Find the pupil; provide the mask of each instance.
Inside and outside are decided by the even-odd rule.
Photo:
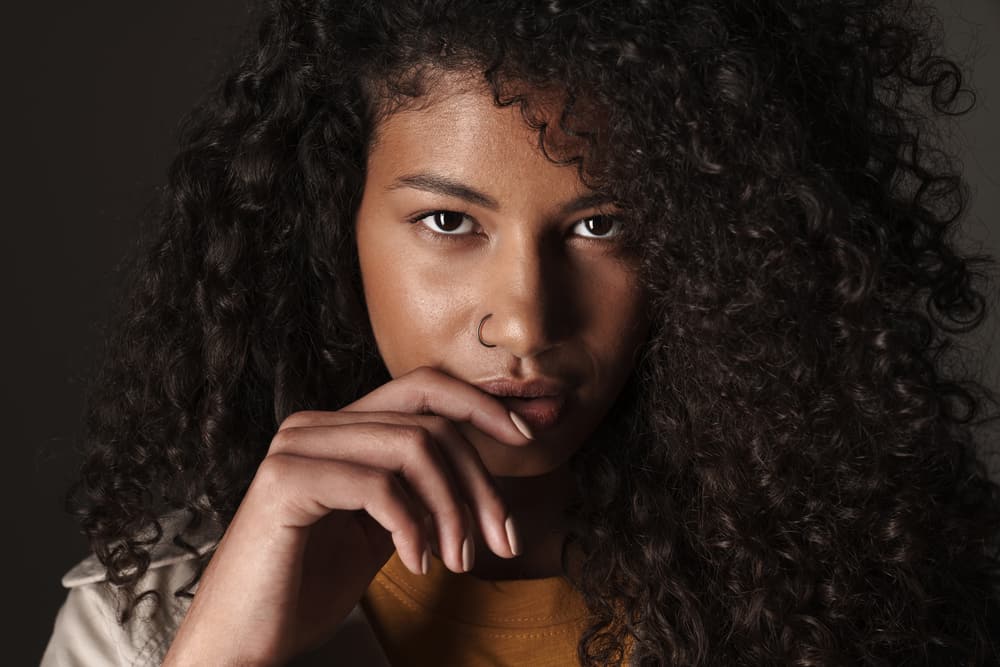
[[[589,218],[586,224],[589,232],[596,235],[602,235],[608,233],[612,225],[611,221],[601,216],[594,216],[596,217]]]
[[[463,218],[462,214],[455,212],[448,211],[435,214],[435,223],[444,231],[453,231],[461,225]]]

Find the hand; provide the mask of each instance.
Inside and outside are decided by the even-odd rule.
[[[462,555],[471,560],[476,529],[480,530],[485,542],[499,557],[514,557],[507,533],[507,510],[477,452],[451,422],[466,421],[499,441],[518,446],[526,442],[501,401],[471,385],[425,366],[389,382],[339,411],[305,411],[288,416],[279,428],[242,501],[201,578],[192,603],[174,639],[164,664],[280,664],[325,642],[358,601],[377,572],[396,549],[408,569],[420,574],[425,551],[434,539],[445,565],[456,572],[465,571]]]

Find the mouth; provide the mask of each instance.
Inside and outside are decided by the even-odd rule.
[[[541,430],[549,428],[558,422],[565,405],[565,397],[560,395],[554,396],[545,396],[530,398],[522,398],[510,396],[504,396],[498,397],[504,405],[521,417],[527,422],[532,431],[536,433]]]
[[[569,393],[570,384],[562,380],[539,376],[540,377],[520,379],[511,377],[503,377],[474,383],[482,390],[498,399],[508,408],[524,419],[533,433],[552,427],[560,418],[564,411]]]

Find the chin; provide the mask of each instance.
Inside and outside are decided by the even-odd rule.
[[[506,445],[488,436],[469,424],[460,422],[457,427],[479,454],[486,468],[493,476],[508,477],[534,477],[553,472],[565,464],[575,451],[575,447],[565,451],[566,447],[556,447],[554,443],[559,442],[566,443],[566,438],[555,437],[550,433],[539,434],[536,439],[525,445],[519,446]]]

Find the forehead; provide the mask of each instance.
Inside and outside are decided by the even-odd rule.
[[[471,75],[460,73],[440,73],[429,82],[424,94],[389,114],[380,121],[369,150],[368,161],[369,177],[407,171],[416,167],[433,169],[438,173],[460,177],[477,176],[478,181],[502,188],[510,180],[525,188],[525,181],[541,181],[545,187],[560,187],[573,190],[583,189],[574,165],[560,165],[553,161],[570,157],[586,148],[585,142],[571,132],[566,132],[559,122],[564,105],[558,94],[536,88],[522,91],[524,104],[496,105],[491,87]],[[544,126],[544,151],[539,148],[539,128]]]

